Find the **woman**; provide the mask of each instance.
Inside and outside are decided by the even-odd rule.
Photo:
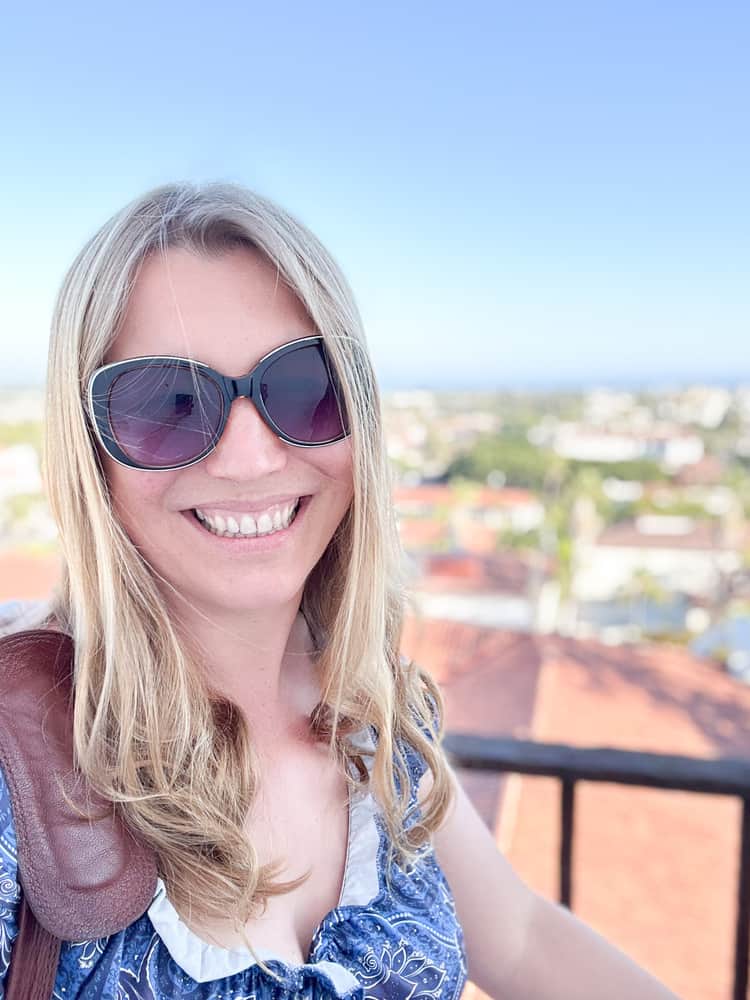
[[[65,572],[48,626],[70,634],[75,650],[74,758],[93,788],[117,806],[136,837],[155,851],[160,878],[150,910],[116,936],[63,944],[54,992],[60,1000],[87,997],[459,997],[467,975],[483,990],[497,998],[664,998],[672,995],[567,912],[533,894],[511,870],[450,771],[440,746],[443,704],[429,675],[398,658],[402,603],[399,556],[376,387],[356,307],[339,269],[314,236],[280,208],[238,187],[174,185],[149,193],[121,211],[87,244],[69,271],[57,302],[50,352],[45,467],[51,506],[59,528]],[[11,809],[0,785],[0,892],[6,947],[0,949],[0,982],[16,929],[17,886]]]

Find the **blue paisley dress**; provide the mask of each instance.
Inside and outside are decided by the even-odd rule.
[[[181,921],[160,880],[149,910],[122,932],[95,940],[63,943],[53,996],[55,1000],[245,1000],[376,1000],[458,1000],[467,978],[464,943],[451,892],[431,848],[406,872],[394,863],[386,880],[388,844],[375,800],[368,790],[350,794],[347,858],[339,904],[323,918],[315,932],[306,964],[293,966],[264,950],[258,952],[277,978],[262,970],[246,949],[227,950],[203,941]],[[17,929],[16,917],[18,902],[16,840],[7,787],[0,769],[0,1000],[4,1000],[4,982]],[[422,758],[410,747],[404,746],[411,779],[410,802],[415,805],[417,784],[426,767]],[[373,745],[370,731],[355,737],[363,747]]]

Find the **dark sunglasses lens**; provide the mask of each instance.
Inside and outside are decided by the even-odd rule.
[[[298,443],[320,444],[341,439],[348,433],[348,424],[336,378],[321,344],[307,344],[280,356],[267,368],[260,385],[261,395],[268,414],[282,432]]]
[[[214,380],[198,369],[172,364],[151,364],[123,372],[112,382],[108,397],[108,414],[112,433],[117,444],[127,457],[140,466],[159,469],[189,463],[204,453],[215,441],[223,416],[223,395]]]

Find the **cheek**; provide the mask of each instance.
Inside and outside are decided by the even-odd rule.
[[[167,473],[154,474],[128,469],[108,459],[105,462],[105,471],[113,508],[118,519],[134,540],[145,534],[144,530],[153,519],[159,508],[163,506],[163,498],[171,482],[171,475]]]
[[[347,442],[342,442],[343,447],[338,446],[332,446],[330,454],[324,456],[319,467],[321,473],[328,479],[330,484],[347,504],[351,501],[354,492],[353,469],[351,450]]]

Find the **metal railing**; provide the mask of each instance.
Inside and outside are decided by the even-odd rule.
[[[706,759],[604,748],[577,748],[562,744],[542,743],[505,738],[491,738],[459,733],[447,733],[443,743],[455,766],[475,770],[516,773],[557,778],[561,786],[561,825],[559,887],[559,901],[572,909],[572,854],[574,830],[576,784],[580,781],[601,782],[738,797],[742,804],[742,815],[738,875],[733,1000],[746,1000],[748,983],[748,954],[750,923],[750,760],[731,758]]]

